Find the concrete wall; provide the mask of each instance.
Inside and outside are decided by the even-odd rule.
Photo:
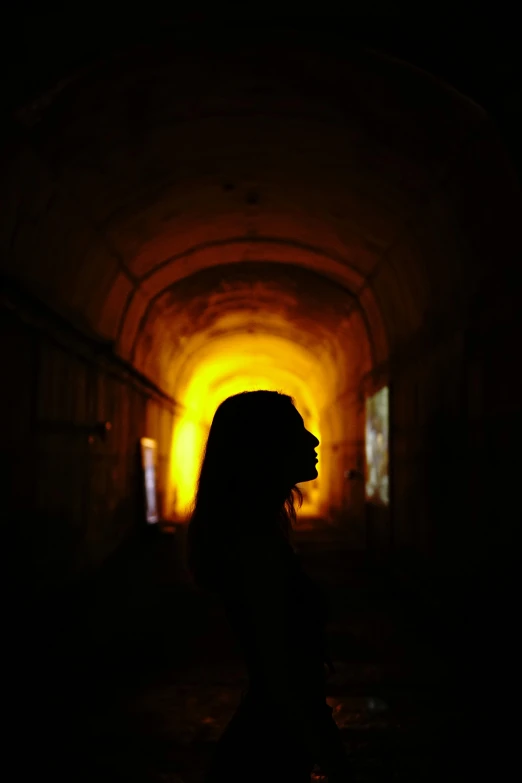
[[[36,308],[4,296],[0,309],[3,379],[0,385],[0,404],[3,415],[3,435],[1,448],[3,471],[3,533],[15,543],[17,575],[26,575],[48,583],[59,582],[98,564],[113,551],[141,524],[141,492],[138,444],[140,437],[147,436],[158,440],[159,463],[158,468],[160,507],[163,500],[172,425],[173,404],[113,357],[106,348],[90,341]],[[101,421],[111,421],[112,428],[103,438],[94,426]]]
[[[395,562],[409,582],[424,590],[433,602],[454,608],[456,612],[479,612],[483,597],[514,576],[518,569],[515,563],[520,512],[518,443],[520,430],[520,400],[522,393],[522,377],[519,371],[520,312],[517,303],[516,271],[513,266],[511,286],[509,273],[502,281],[490,280],[470,311],[466,324],[421,336],[416,348],[397,356],[391,392],[391,458],[392,526]]]

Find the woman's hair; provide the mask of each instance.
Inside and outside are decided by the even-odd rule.
[[[217,408],[211,425],[202,461],[195,500],[188,528],[187,543],[188,565],[195,582],[202,587],[214,588],[220,580],[220,572],[226,569],[227,557],[232,551],[240,536],[253,532],[255,528],[263,532],[279,529],[288,539],[296,519],[295,500],[302,504],[302,494],[296,486],[289,486],[283,470],[285,451],[292,444],[285,440],[285,431],[289,431],[290,414],[294,403],[291,397],[276,391],[259,390],[239,393],[228,398]]]

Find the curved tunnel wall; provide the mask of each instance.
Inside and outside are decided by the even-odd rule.
[[[190,276],[173,285],[156,300],[140,333],[134,357],[136,363],[149,376],[154,374],[159,356],[168,368],[169,388],[173,388],[173,397],[186,409],[175,425],[171,487],[178,492],[171,500],[175,516],[183,515],[190,502],[203,444],[214,411],[224,397],[247,388],[273,388],[292,394],[307,424],[320,438],[321,477],[312,485],[302,488],[306,497],[302,511],[304,515],[327,516],[331,507],[337,503],[332,449],[347,438],[345,409],[336,402],[350,390],[357,389],[361,376],[371,369],[371,353],[363,320],[354,297],[319,274],[283,263],[250,262],[213,267]],[[168,332],[157,324],[168,324]]]
[[[413,67],[366,52],[353,51],[341,62],[300,51],[274,51],[269,64],[255,47],[218,60],[199,50],[189,56],[144,50],[101,65],[63,90],[40,115],[23,114],[22,128],[3,152],[9,196],[1,223],[2,269],[73,323],[113,346],[115,352],[176,401],[190,408],[186,393],[209,344],[217,356],[228,354],[227,339],[246,351],[248,328],[272,351],[276,340],[295,346],[296,366],[299,350],[333,363],[320,390],[303,384],[304,370],[293,374],[296,392],[315,398],[317,410],[313,411],[326,446],[330,437],[347,464],[361,457],[362,390],[391,382],[393,534],[406,548],[433,550],[440,538],[422,489],[428,478],[416,476],[412,464],[426,464],[429,448],[423,440],[423,427],[440,406],[435,378],[443,366],[445,379],[464,374],[468,311],[499,265],[510,265],[519,195],[489,119],[473,103]],[[212,286],[191,294],[176,287],[213,269],[229,277],[250,266],[266,272],[273,285],[271,298],[258,298],[243,280],[243,298],[220,301],[213,326],[203,325],[179,342],[179,315],[200,295],[211,308]],[[318,297],[316,323],[328,323],[319,342],[312,327],[295,328],[296,312],[284,308],[290,279],[304,272],[327,280],[348,302],[346,336],[327,317]],[[321,513],[343,501],[342,477],[325,449],[325,486],[310,509]],[[462,410],[465,395],[460,380],[443,391],[448,409]],[[389,518],[372,520],[375,541],[389,539]],[[233,362],[210,380],[217,388],[236,367]],[[211,342],[206,339],[221,324],[222,335]],[[321,355],[320,341],[331,344]]]

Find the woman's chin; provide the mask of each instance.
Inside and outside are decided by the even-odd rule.
[[[318,473],[317,469],[314,465],[313,467],[301,472],[300,475],[301,476],[296,483],[302,483],[316,479],[318,477]]]

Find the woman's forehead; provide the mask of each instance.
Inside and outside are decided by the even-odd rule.
[[[292,417],[292,421],[299,425],[304,426],[304,422],[303,418],[297,409],[292,404],[291,409],[292,407],[291,415]]]

